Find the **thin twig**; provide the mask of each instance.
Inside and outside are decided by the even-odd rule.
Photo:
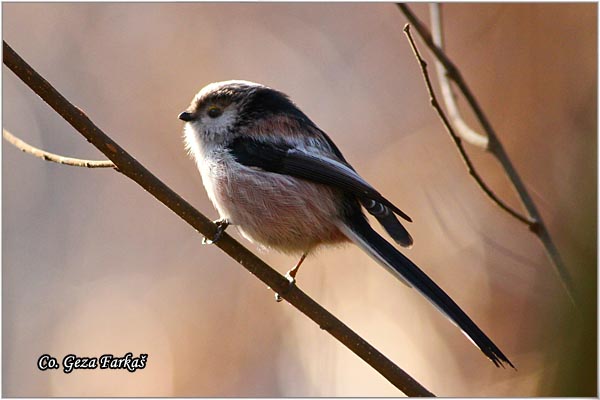
[[[508,205],[494,194],[483,182],[480,178],[476,180],[480,187],[488,196],[492,201],[516,219],[525,224],[531,229],[535,226],[537,226],[537,220],[528,217],[520,213]],[[441,54],[445,56],[442,50],[433,44],[431,35],[429,33],[423,25],[410,10],[405,4],[397,4],[400,9],[407,17],[407,18],[421,36],[426,44],[431,43],[436,49]],[[448,61],[444,62],[443,60],[438,58],[440,61],[448,71],[447,63],[449,63],[451,70],[460,76],[460,73],[452,63]],[[459,147],[459,151],[463,159],[468,159],[463,147],[458,145]],[[490,136],[487,137],[488,142],[485,148],[490,150],[491,138]],[[467,171],[472,175],[473,168],[472,165]],[[448,72],[443,75],[451,77],[450,73]],[[460,143],[460,140],[454,140],[455,143]],[[434,54],[438,55],[434,50]],[[478,104],[476,109],[479,109]]]
[[[115,164],[108,160],[90,160],[67,157],[48,152],[33,146],[27,143],[15,136],[7,130],[3,128],[3,138],[20,150],[41,159],[61,164],[72,166],[90,168],[115,168]]]
[[[120,172],[137,183],[203,235],[207,237],[214,237],[217,226],[162,182],[102,131],[79,109],[68,101],[22,59],[5,41],[3,47],[4,64],[91,143],[114,162]],[[306,294],[295,285],[290,285],[288,280],[226,233],[223,233],[216,245],[291,304],[342,343],[376,370],[390,382],[408,396],[434,396],[409,375]]]
[[[446,76],[455,83],[469,104],[487,136],[489,142],[486,150],[493,154],[505,171],[529,216],[525,217],[515,212],[508,213],[528,226],[529,230],[535,234],[542,243],[549,259],[572,304],[577,308],[576,291],[572,279],[544,222],[525,186],[509,158],[504,148],[480,106],[464,80],[460,72],[454,64],[446,55],[443,50],[434,43],[431,35],[427,29],[405,4],[396,4],[417,31],[422,39],[435,56],[443,65],[446,71]]]
[[[422,59],[410,32],[410,24],[405,24],[404,31],[407,36],[414,54],[419,63],[430,99],[430,103],[436,111],[448,133],[449,133],[469,173],[480,187],[492,200],[496,204],[501,208],[518,219],[522,220],[527,224],[529,221],[511,208],[502,201],[497,196],[487,185],[483,180],[473,165],[463,146],[461,139],[455,132],[441,108],[433,90],[427,70],[427,63]]]
[[[464,120],[461,115],[445,69],[442,63],[436,59],[435,65],[443,99],[450,119],[458,134],[461,138],[472,145],[479,147],[485,150],[489,144],[488,137],[472,129]],[[441,5],[438,3],[430,3],[430,16],[432,24],[432,35],[434,43],[443,50],[443,41],[441,11]]]
[[[443,64],[446,71],[446,75],[455,82],[465,97],[476,116],[482,125],[488,137],[489,143],[487,147],[490,151],[495,144],[494,142],[495,136],[492,138],[488,132],[493,130],[483,111],[463,79],[461,73],[455,65],[446,55],[443,50],[434,44],[431,34],[424,25],[414,14],[407,5],[400,3],[396,4],[419,34],[429,49],[433,52],[437,59]]]

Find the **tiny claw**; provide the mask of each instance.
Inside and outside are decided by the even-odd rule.
[[[285,278],[289,281],[290,285],[290,286],[295,285],[296,281],[295,277],[293,275],[292,271],[288,271],[285,275]]]
[[[296,283],[296,280],[288,273],[287,272],[285,276],[289,283],[287,288],[285,289],[284,294],[288,292]],[[280,302],[284,299],[282,297],[279,293],[275,293],[275,300],[276,302]]]
[[[219,219],[219,220],[212,221],[217,225],[217,229],[212,239],[208,239],[207,237],[203,237],[202,242],[203,245],[208,245],[216,243],[222,236],[223,233],[231,223],[228,220],[224,219]]]

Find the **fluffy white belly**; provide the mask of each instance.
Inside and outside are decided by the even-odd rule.
[[[226,218],[239,229],[243,236],[255,243],[287,253],[300,253],[311,250],[321,244],[330,244],[342,242],[347,240],[335,225],[335,221],[340,220],[339,192],[326,186],[304,180],[251,168],[240,165],[228,155],[219,157],[219,161],[204,159],[199,166],[205,188],[212,202],[217,209],[221,218]]]

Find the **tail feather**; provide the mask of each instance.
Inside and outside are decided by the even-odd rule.
[[[504,362],[514,368],[514,366],[502,352],[468,316],[446,293],[417,266],[371,228],[364,216],[360,215],[340,227],[346,235],[395,276],[408,285],[415,288],[461,329],[464,334],[498,367],[504,367]]]

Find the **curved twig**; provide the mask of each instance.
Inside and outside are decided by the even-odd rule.
[[[487,185],[483,180],[473,165],[465,150],[460,137],[456,133],[449,122],[448,119],[441,108],[433,90],[427,70],[427,64],[422,58],[414,41],[410,32],[410,24],[405,24],[404,31],[407,36],[413,52],[420,66],[422,74],[430,99],[430,103],[437,113],[447,131],[450,135],[469,173],[480,187],[494,203],[517,219],[527,224],[531,224],[533,222],[521,215],[501,200]]]
[[[397,5],[418,33],[427,46],[434,54],[437,60],[442,63],[446,71],[445,75],[455,83],[463,94],[478,119],[482,125],[488,137],[489,143],[487,148],[490,150],[494,144],[495,135],[490,124],[478,103],[463,79],[461,73],[455,65],[446,55],[442,49],[434,44],[431,34],[423,24],[414,14],[407,5],[400,3]],[[492,135],[489,134],[491,130]]]
[[[3,63],[91,143],[114,162],[120,172],[137,183],[199,232],[206,237],[214,237],[218,227],[155,176],[94,124],[83,111],[73,105],[22,59],[5,41],[3,47]],[[392,384],[409,396],[433,396],[433,394],[342,322],[307,295],[295,285],[290,285],[289,281],[225,232],[215,244],[296,308],[307,316],[376,370]]]
[[[72,166],[90,168],[116,168],[115,164],[109,160],[90,160],[67,157],[48,152],[44,150],[35,147],[27,143],[15,136],[7,130],[3,128],[3,138],[20,150],[41,159],[61,164]]]
[[[545,224],[530,195],[508,156],[504,148],[480,106],[464,80],[460,72],[454,64],[446,55],[442,49],[434,43],[431,35],[427,29],[405,4],[397,4],[398,7],[417,31],[424,42],[434,55],[438,61],[442,63],[446,71],[445,75],[455,83],[473,111],[486,134],[489,141],[486,149],[495,157],[502,166],[506,173],[529,216],[528,218],[516,213],[509,213],[517,219],[527,224],[530,231],[534,233],[542,243],[549,259],[572,304],[577,307],[576,291],[571,277]]]
[[[443,65],[440,61],[436,59],[435,64],[442,95],[450,119],[455,127],[458,134],[461,138],[470,144],[481,148],[487,150],[489,143],[489,139],[484,135],[474,130],[465,122],[460,113],[450,82]],[[433,42],[441,49],[444,50],[443,43],[442,25],[441,14],[441,5],[437,3],[429,3]]]

